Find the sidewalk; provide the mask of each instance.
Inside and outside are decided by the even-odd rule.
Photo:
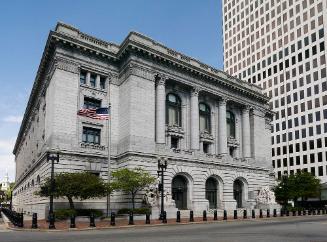
[[[319,217],[327,215],[308,215],[306,216],[292,216],[274,217],[266,218],[268,217],[258,218],[260,217],[243,219],[242,217],[235,219],[233,217],[229,217],[226,221],[221,217],[217,218],[219,219],[214,221],[212,217],[208,217],[208,221],[203,221],[203,217],[198,217],[194,218],[194,222],[189,222],[189,218],[182,218],[180,223],[176,223],[176,219],[168,219],[166,225],[160,220],[151,220],[151,224],[145,224],[145,220],[138,220],[134,221],[134,225],[128,225],[128,220],[122,220],[118,219],[115,226],[110,226],[110,220],[103,220],[96,222],[96,227],[90,227],[88,222],[76,222],[76,228],[70,228],[70,222],[66,220],[62,221],[57,221],[55,224],[56,229],[49,230],[48,227],[49,224],[44,220],[38,221],[38,229],[32,229],[31,226],[32,224],[30,220],[24,222],[24,228],[20,228],[13,226],[9,221],[8,225],[8,229],[18,231],[33,231],[52,232],[73,231],[96,230],[106,229],[129,228],[143,227],[160,226],[182,225],[193,224],[220,223],[224,222],[249,221],[271,220],[293,218],[308,217]]]

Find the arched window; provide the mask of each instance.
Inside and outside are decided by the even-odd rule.
[[[181,102],[180,98],[177,95],[170,93],[166,96],[166,124],[167,124],[171,126],[177,126],[181,127]]]
[[[228,110],[226,114],[227,128],[227,137],[230,137],[235,138],[235,117],[233,113],[229,111]]]
[[[211,118],[211,114],[210,109],[208,105],[204,103],[200,103],[199,106],[200,128],[200,132],[205,131],[211,132],[211,124],[210,120]]]

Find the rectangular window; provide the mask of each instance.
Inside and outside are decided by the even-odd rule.
[[[95,74],[91,74],[90,77],[90,83],[91,87],[96,87],[96,75]]]
[[[101,107],[101,100],[93,99],[95,98],[84,97],[84,104],[83,108],[86,109],[96,109]]]
[[[99,129],[87,127],[83,127],[83,130],[82,141],[86,143],[99,144],[100,144],[100,134],[101,130]]]
[[[104,77],[100,77],[100,87],[101,89],[105,89],[106,87],[106,78]]]
[[[323,166],[319,166],[318,169],[318,176],[323,176]]]
[[[80,84],[86,84],[86,75],[87,75],[86,71],[81,71],[80,74]]]

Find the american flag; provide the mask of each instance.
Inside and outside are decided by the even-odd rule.
[[[83,109],[79,110],[77,114],[81,116],[90,117],[88,118],[103,120],[108,120],[109,118],[109,108],[103,107],[104,108],[90,109]]]

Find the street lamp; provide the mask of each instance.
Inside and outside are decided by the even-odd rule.
[[[55,160],[58,164],[59,160],[59,153],[54,154],[48,153],[47,156],[47,160],[48,162],[51,161],[51,171],[50,188],[51,192],[50,193],[50,200],[49,217],[49,229],[55,229],[54,222],[53,205],[53,195],[55,187],[54,174],[54,164]]]
[[[158,169],[157,174],[158,172],[158,177],[162,176],[161,177],[161,182],[159,184],[158,189],[160,193],[161,191],[161,208],[159,220],[163,220],[164,216],[164,172],[166,171],[167,167],[167,159],[163,158],[159,158],[158,161]]]

